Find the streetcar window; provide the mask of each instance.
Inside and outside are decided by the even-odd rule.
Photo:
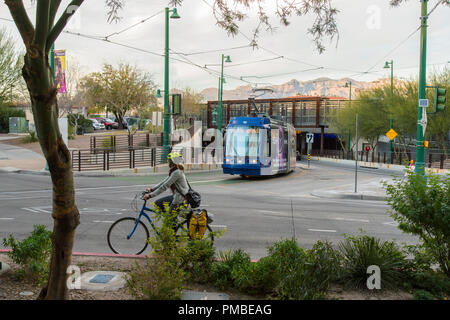
[[[263,157],[270,157],[270,149],[271,141],[269,133],[269,131],[265,129],[264,129],[260,131],[261,135],[260,134],[263,149],[262,154]]]
[[[226,156],[231,157],[237,156],[238,157],[258,157],[259,147],[259,139],[260,131],[259,127],[235,126],[228,129],[226,135]]]

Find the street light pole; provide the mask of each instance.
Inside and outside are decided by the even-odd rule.
[[[180,18],[177,12],[177,9],[175,8],[171,10],[167,7],[165,9],[165,52],[164,56],[165,60],[164,67],[164,106],[163,125],[164,129],[163,138],[163,148],[162,161],[165,162],[167,161],[167,156],[169,152],[169,147],[170,143],[169,139],[170,127],[170,120],[169,99],[169,14],[170,12],[174,13],[170,17],[175,19]]]
[[[222,108],[223,88],[224,79],[223,74],[224,66],[224,62],[231,62],[230,56],[226,56],[222,53],[221,60],[221,75],[219,81],[218,105],[217,126],[218,131],[222,133],[222,113],[223,115]]]
[[[421,35],[420,39],[421,43],[420,60],[419,87],[419,94],[418,99],[426,99],[426,64],[427,42],[427,25],[428,15],[427,4],[428,0],[421,0]],[[423,145],[424,135],[423,128],[424,124],[422,123],[423,117],[423,108],[418,103],[418,109],[417,138],[416,159],[415,172],[417,173],[424,174],[424,169],[425,165],[424,160],[424,145]]]
[[[352,94],[351,89],[352,83],[351,81],[347,81],[345,85],[345,87],[349,87],[349,106],[351,106]],[[347,159],[349,159],[350,149],[350,128],[348,131],[347,154]]]
[[[393,93],[393,60],[389,61],[391,62],[386,62],[384,68],[390,68],[391,70],[391,80],[391,101],[392,103]],[[389,163],[392,163],[392,141],[390,138],[389,147]],[[393,123],[392,114],[390,114],[390,129],[394,128],[393,127]]]

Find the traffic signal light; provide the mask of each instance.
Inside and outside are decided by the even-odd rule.
[[[181,113],[181,94],[172,94],[171,97],[172,95],[171,114],[174,115],[180,115]]]
[[[436,112],[445,110],[446,100],[446,92],[447,90],[443,88],[436,87],[435,92],[435,110]]]

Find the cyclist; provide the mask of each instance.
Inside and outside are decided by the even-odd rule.
[[[164,208],[164,203],[169,203],[170,212],[174,209],[176,209],[182,205],[189,190],[189,187],[184,172],[183,158],[181,154],[177,153],[170,153],[168,156],[169,172],[169,176],[164,180],[152,188],[145,189],[148,193],[144,196],[144,200],[155,197],[167,190],[169,187],[173,194],[162,198],[155,201],[155,205],[162,209]]]

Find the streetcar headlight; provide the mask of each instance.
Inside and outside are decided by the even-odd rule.
[[[256,160],[250,160],[250,163],[252,164],[256,164],[259,162]]]

